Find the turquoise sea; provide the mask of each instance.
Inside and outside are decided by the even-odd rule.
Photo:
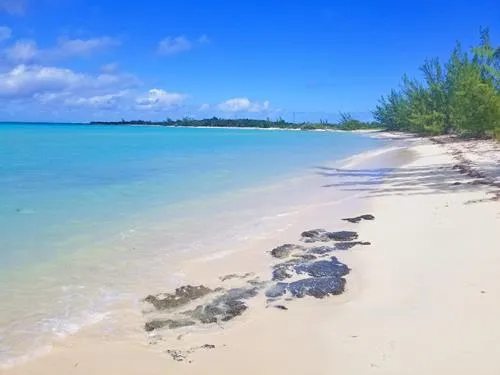
[[[259,219],[286,210],[286,200],[282,196],[307,173],[315,167],[381,146],[383,141],[351,133],[236,129],[201,129],[121,126],[98,126],[67,124],[0,124],[0,301],[0,368],[50,345],[53,340],[75,332],[82,326],[103,318],[112,304],[126,298],[139,299],[142,286],[171,281],[175,276],[167,273],[169,259],[174,253],[202,252],[217,245],[223,239],[241,241],[253,231],[266,230]]]

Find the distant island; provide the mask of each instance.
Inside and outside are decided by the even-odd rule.
[[[168,119],[163,121],[157,121],[135,120],[128,121],[124,120],[118,121],[94,121],[89,124],[94,125],[135,125],[154,126],[177,127],[212,127],[235,128],[257,128],[268,129],[273,128],[284,129],[307,130],[353,130],[384,129],[379,123],[373,122],[365,122],[355,119],[351,115],[341,113],[339,122],[335,123],[319,122],[321,123],[292,123],[280,118],[278,120],[238,119],[227,119],[215,117],[204,119],[199,119],[185,118],[177,120]]]

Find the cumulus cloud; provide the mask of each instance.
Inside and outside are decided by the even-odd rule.
[[[126,91],[102,95],[96,95],[88,97],[69,96],[64,99],[63,102],[66,105],[74,107],[87,107],[93,109],[111,109],[116,108],[121,100],[126,97],[127,93]]]
[[[6,55],[9,60],[16,63],[21,62],[27,62],[31,61],[35,59],[39,53],[36,42],[32,40],[19,40],[12,46],[6,49],[5,52]]]
[[[216,107],[220,110],[226,112],[267,112],[270,108],[270,102],[267,100],[263,102],[253,102],[247,98],[232,98],[221,103]]]
[[[0,10],[2,10],[10,14],[15,14],[19,15],[24,14],[24,13],[26,9],[26,4],[25,0],[0,0]]]
[[[199,109],[197,110],[202,111],[206,111],[210,109],[210,105],[205,103],[205,104],[200,105]]]
[[[5,49],[4,53],[9,61],[16,63],[41,62],[55,60],[70,57],[76,57],[89,56],[94,53],[119,45],[119,41],[110,37],[105,36],[103,37],[88,39],[60,39],[56,46],[50,48],[42,49],[38,47],[36,41],[32,40],[19,40],[12,46]]]
[[[60,39],[57,46],[54,49],[52,53],[58,54],[64,56],[87,56],[95,52],[103,50],[112,47],[117,46],[121,43],[117,39],[107,36],[102,36],[102,37],[87,39]]]
[[[175,36],[177,37],[169,36],[165,37],[164,39],[160,41],[157,50],[159,54],[164,55],[172,55],[182,53],[190,50],[196,46],[210,43],[210,39],[207,35],[203,34],[197,39],[193,41],[185,36]]]
[[[38,97],[50,94],[67,94],[76,93],[81,95],[85,92],[91,93],[106,90],[116,90],[137,85],[137,78],[130,76],[122,76],[107,74],[91,75],[82,73],[78,73],[65,68],[38,66],[33,66],[21,64],[13,68],[8,72],[0,74],[0,97],[4,98],[13,99],[31,97]]]
[[[71,70],[51,67],[45,67],[18,65],[10,71],[0,75],[0,96],[6,97],[17,97],[30,96],[40,92],[45,92],[58,91],[81,85],[86,80],[84,75],[75,73]]]
[[[10,39],[12,34],[12,30],[8,27],[4,26],[0,26],[0,42]]]
[[[184,36],[174,37],[169,36],[160,41],[158,48],[158,53],[166,55],[171,55],[187,51],[192,48],[192,42]]]
[[[147,94],[136,99],[136,104],[139,109],[147,109],[158,110],[175,108],[180,106],[184,101],[188,97],[184,94],[172,92],[168,92],[162,89],[152,88],[154,89],[149,90]]]
[[[187,98],[187,95],[158,88],[153,88],[144,93],[144,91],[138,91],[139,80],[132,76],[108,73],[92,74],[77,72],[67,68],[35,65],[20,64],[8,71],[0,74],[0,108],[12,108],[25,109],[30,108],[30,113],[42,113],[61,114],[78,113],[82,116],[91,117],[95,114],[104,111],[111,113],[127,113],[132,114],[138,110],[153,113],[157,113],[165,110],[181,108]]]
[[[112,62],[114,63],[109,63],[102,66],[101,65],[100,71],[103,73],[113,73],[117,71],[119,67],[119,64],[116,62]]]

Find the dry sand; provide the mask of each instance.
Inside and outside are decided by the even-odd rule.
[[[237,252],[186,262],[182,267],[190,281],[213,285],[221,274],[251,272],[268,278],[270,257],[264,250],[288,241],[297,241],[300,231],[318,227],[357,230],[362,240],[371,241],[372,246],[358,246],[337,256],[352,269],[343,295],[320,300],[308,297],[287,303],[288,311],[266,307],[263,296],[251,300],[249,311],[225,325],[191,333],[179,339],[175,333],[152,345],[142,331],[143,317],[133,311],[124,318],[130,327],[119,335],[110,335],[105,332],[84,332],[61,342],[49,355],[9,370],[4,374],[121,374],[325,374],[339,373],[346,374],[500,374],[500,325],[496,323],[500,312],[500,203],[495,199],[496,186],[470,183],[479,180],[455,170],[458,146],[462,159],[474,160],[475,149],[457,144],[437,144],[416,139],[408,148],[399,152],[401,157],[412,160],[391,173],[382,184],[370,184],[371,169],[336,171],[331,188],[354,190],[360,198],[340,211],[334,206],[313,207],[292,218],[289,229],[271,238],[262,239]],[[166,348],[189,349],[206,344],[215,345],[215,349],[200,349],[191,354],[188,361],[176,362],[165,352]],[[353,224],[340,221],[341,217],[373,212],[376,221]],[[500,162],[499,150],[494,144],[484,160]]]

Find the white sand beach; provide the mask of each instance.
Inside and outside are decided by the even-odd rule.
[[[359,246],[333,254],[351,269],[344,294],[318,299],[308,296],[283,302],[287,311],[268,304],[262,293],[248,301],[249,309],[229,322],[200,329],[162,330],[159,336],[148,336],[143,329],[145,318],[139,310],[124,312],[122,332],[110,332],[100,327],[90,327],[60,342],[48,355],[4,371],[5,375],[100,374],[220,374],[399,374],[499,374],[500,306],[500,202],[498,198],[500,171],[500,147],[492,142],[435,143],[429,140],[412,139],[406,148],[391,150],[386,156],[398,161],[380,184],[373,182],[378,170],[365,165],[342,170],[324,171],[325,188],[349,190],[357,197],[348,204],[340,205],[325,201],[321,204],[303,208],[298,215],[290,216],[287,230],[262,238],[249,240],[247,246],[209,257],[186,260],[179,267],[191,285],[205,284],[211,288],[243,285],[247,279],[219,280],[222,275],[252,273],[264,280],[269,279],[273,260],[268,251],[284,243],[298,243],[302,231],[316,228],[357,231],[361,241],[370,241],[370,246]],[[349,224],[341,218],[373,213],[375,220]],[[175,353],[185,356],[182,362],[172,358]],[[457,168],[458,162],[467,167]],[[469,173],[475,170],[481,175]]]

